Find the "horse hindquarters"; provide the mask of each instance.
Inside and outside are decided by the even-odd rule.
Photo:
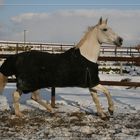
[[[1,73],[0,74],[0,93],[1,95],[7,82],[7,77],[5,76]]]
[[[11,76],[15,74],[15,64],[16,60],[14,59],[17,57],[12,56],[8,58],[7,58],[1,66],[0,69],[0,92],[1,94],[7,82],[8,76]]]

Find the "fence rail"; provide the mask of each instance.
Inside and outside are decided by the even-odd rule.
[[[114,56],[110,57],[106,56],[101,56],[101,58],[100,56],[98,60],[101,61],[122,61],[133,62],[137,62],[135,63],[140,62],[140,57],[112,57]]]
[[[6,53],[9,51],[13,52],[14,53],[18,53],[24,51],[34,50],[47,51],[53,53],[55,52],[56,53],[64,52],[65,51],[72,47],[76,46],[75,45],[74,43],[72,44],[68,44],[52,43],[45,43],[29,42],[25,42],[27,43],[21,42],[16,42],[4,41],[0,41],[0,51],[5,54]],[[111,54],[115,56],[140,56],[140,48],[136,47],[123,47],[107,46],[102,46],[100,51],[101,53],[101,55],[107,54]]]

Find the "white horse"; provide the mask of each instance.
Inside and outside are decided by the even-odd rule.
[[[113,32],[111,28],[107,26],[107,20],[102,20],[101,17],[97,25],[92,27],[89,27],[88,30],[80,41],[75,47],[75,49],[71,49],[64,54],[60,54],[52,55],[47,53],[37,52],[27,52],[20,54],[14,56],[9,59],[1,66],[0,71],[0,92],[4,89],[5,84],[7,80],[7,77],[13,74],[16,75],[17,81],[17,90],[13,93],[14,107],[16,116],[23,116],[19,109],[19,102],[22,92],[32,92],[32,99],[34,100],[43,106],[49,111],[52,112],[52,108],[49,105],[42,101],[39,95],[38,89],[45,87],[54,86],[62,87],[71,85],[73,86],[89,87],[89,90],[97,108],[97,113],[102,119],[106,119],[107,115],[103,111],[100,105],[99,100],[97,95],[97,91],[101,91],[106,95],[108,102],[108,109],[111,115],[114,111],[114,105],[110,94],[108,90],[103,85],[99,84],[98,75],[97,61],[100,53],[100,47],[102,43],[110,44],[120,46],[122,45],[123,39]],[[85,68],[89,68],[89,72],[88,70],[86,76],[83,76],[91,82],[90,86],[84,85],[85,79],[79,79],[81,78],[83,73],[85,74]],[[72,63],[72,66],[77,67],[76,70],[71,72],[71,66],[68,65]],[[78,82],[73,85],[70,82],[71,79],[75,80],[74,83],[77,79]],[[42,81],[44,81],[46,85],[42,85],[38,86]],[[51,74],[51,70],[56,72]],[[38,80],[42,76],[43,80]],[[29,78],[35,77],[35,80]],[[73,54],[78,56],[74,57],[73,58]],[[81,77],[77,77],[75,76],[80,75]],[[67,59],[64,61],[66,55]],[[74,62],[70,60],[71,57]],[[47,79],[51,75],[50,79]],[[67,80],[67,83],[63,82]],[[38,59],[40,59],[39,64]],[[56,80],[51,80],[54,78]],[[85,81],[88,83],[88,80]],[[82,64],[83,62],[84,60],[84,64]],[[44,79],[45,75],[47,75]],[[52,81],[52,83],[48,82]],[[83,68],[83,70],[80,69]],[[65,70],[68,69],[68,71]],[[47,74],[49,73],[49,76]],[[71,75],[68,74],[71,73]],[[90,68],[91,65],[91,70]]]

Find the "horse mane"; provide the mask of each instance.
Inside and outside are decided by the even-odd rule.
[[[87,30],[82,38],[75,46],[76,49],[80,48],[83,44],[85,41],[86,39],[87,41],[87,37],[88,38],[90,34],[97,25],[93,26],[89,26]]]

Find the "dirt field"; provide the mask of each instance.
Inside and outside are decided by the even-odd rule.
[[[0,111],[0,139],[3,140],[28,140],[26,139],[35,140],[45,140],[49,139],[56,140],[71,140],[69,139],[78,140],[127,140],[139,140],[140,138],[140,111],[137,111],[137,113],[129,113],[123,114],[125,113],[114,114],[108,121],[104,121],[99,118],[96,114],[91,114],[83,112],[70,112],[72,113],[59,112],[54,115],[38,109],[34,110],[28,111],[23,111],[26,116],[25,118],[16,118],[15,115],[12,115],[13,113],[9,111]]]

